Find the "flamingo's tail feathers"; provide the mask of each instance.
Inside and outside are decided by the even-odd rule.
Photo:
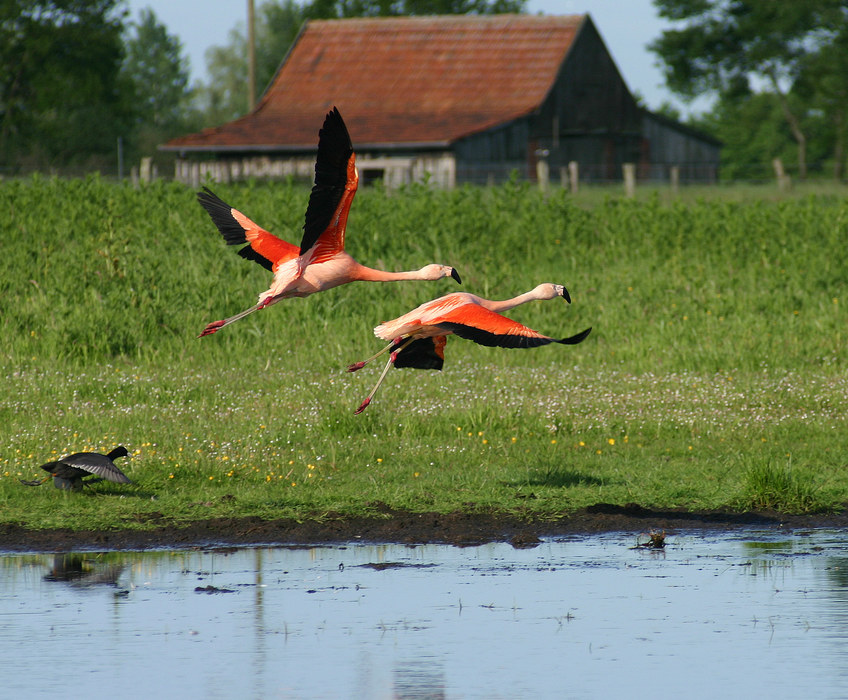
[[[583,341],[591,332],[592,328],[590,327],[579,333],[569,337],[555,341],[562,344],[574,345],[579,343]]]

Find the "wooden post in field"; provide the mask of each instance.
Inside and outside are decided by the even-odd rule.
[[[676,195],[678,193],[679,185],[680,170],[679,166],[675,165],[670,167],[670,181],[671,189],[672,193]]]
[[[634,163],[623,163],[622,167],[623,171],[625,191],[625,195],[630,198],[635,197],[636,176],[635,178],[636,171],[636,167]]]
[[[772,162],[776,177],[779,191],[784,192],[788,191],[791,187],[791,177],[786,173],[781,158],[775,158]]]
[[[549,189],[549,183],[550,177],[549,164],[547,158],[550,152],[546,149],[536,149],[536,174],[539,187],[543,193],[547,193]]]
[[[568,164],[569,180],[571,193],[575,195],[578,191],[579,173],[579,167],[577,161],[570,161]]]
[[[152,178],[152,157],[142,157],[139,172],[139,178],[142,183],[149,184]]]

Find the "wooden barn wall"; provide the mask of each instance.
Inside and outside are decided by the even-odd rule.
[[[497,183],[508,179],[513,171],[517,171],[521,177],[532,176],[532,159],[528,158],[529,126],[527,119],[515,121],[498,128],[463,139],[454,144],[454,152],[456,160],[456,182],[485,183]]]
[[[667,180],[671,166],[679,167],[680,182],[717,182],[720,159],[720,145],[701,138],[647,112],[643,116],[644,155],[639,168],[639,176],[646,179],[657,180]]]

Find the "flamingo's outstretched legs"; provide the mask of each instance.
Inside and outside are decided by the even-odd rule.
[[[257,304],[229,318],[209,323],[197,337],[202,337],[213,334],[222,328],[241,319],[257,310],[264,307]]]
[[[410,337],[392,351],[386,364],[375,386],[363,401],[355,412],[355,416],[359,414],[367,408],[386,376],[390,368],[394,363],[399,353],[415,339]],[[397,338],[394,342],[367,360],[362,362],[361,366],[378,356],[382,354],[401,340]],[[350,367],[361,368],[351,364],[347,371],[356,371]],[[355,364],[360,366],[360,363]]]
[[[394,340],[375,354],[365,360],[354,363],[347,367],[347,372],[353,372],[361,369],[369,363],[382,355],[393,347],[401,342],[403,338],[399,337]]]
[[[243,318],[255,311],[263,309],[277,301],[281,296],[271,296],[269,295],[253,306],[231,317],[221,320],[209,323],[197,337],[202,337],[213,334],[222,328]]]

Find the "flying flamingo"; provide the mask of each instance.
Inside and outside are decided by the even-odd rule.
[[[249,244],[237,252],[246,259],[253,260],[274,273],[274,277],[269,289],[260,295],[255,305],[231,317],[208,324],[198,337],[209,335],[246,316],[286,298],[303,297],[354,281],[438,280],[448,276],[461,283],[459,273],[448,265],[430,264],[418,270],[391,272],[370,268],[358,263],[344,249],[345,229],[350,207],[358,185],[358,175],[350,136],[338,110],[334,108],[327,115],[320,131],[315,171],[315,180],[308,203],[300,248],[282,240],[260,227],[242,213],[225,203],[206,187],[198,195],[198,200],[208,213],[228,245]]]
[[[130,454],[124,446],[119,446],[107,454],[88,452],[76,453],[62,457],[58,460],[41,465],[41,469],[49,472],[48,476],[40,480],[28,481],[20,480],[23,484],[31,486],[40,485],[52,477],[56,488],[74,490],[81,490],[84,485],[104,480],[120,483],[131,483],[130,479],[114,464],[113,460]],[[98,478],[82,480],[90,475],[94,475]]]
[[[563,285],[544,283],[528,292],[503,301],[488,300],[469,293],[452,293],[428,302],[397,318],[377,326],[374,330],[376,336],[385,340],[391,340],[390,344],[368,359],[348,366],[348,372],[356,371],[389,350],[389,358],[375,386],[355,412],[359,414],[369,405],[391,366],[442,370],[446,335],[454,334],[482,345],[509,348],[531,348],[553,343],[573,345],[582,342],[590,333],[591,327],[573,336],[558,339],[544,335],[504,316],[500,313],[530,301],[552,299],[560,296],[570,303],[570,295]]]

